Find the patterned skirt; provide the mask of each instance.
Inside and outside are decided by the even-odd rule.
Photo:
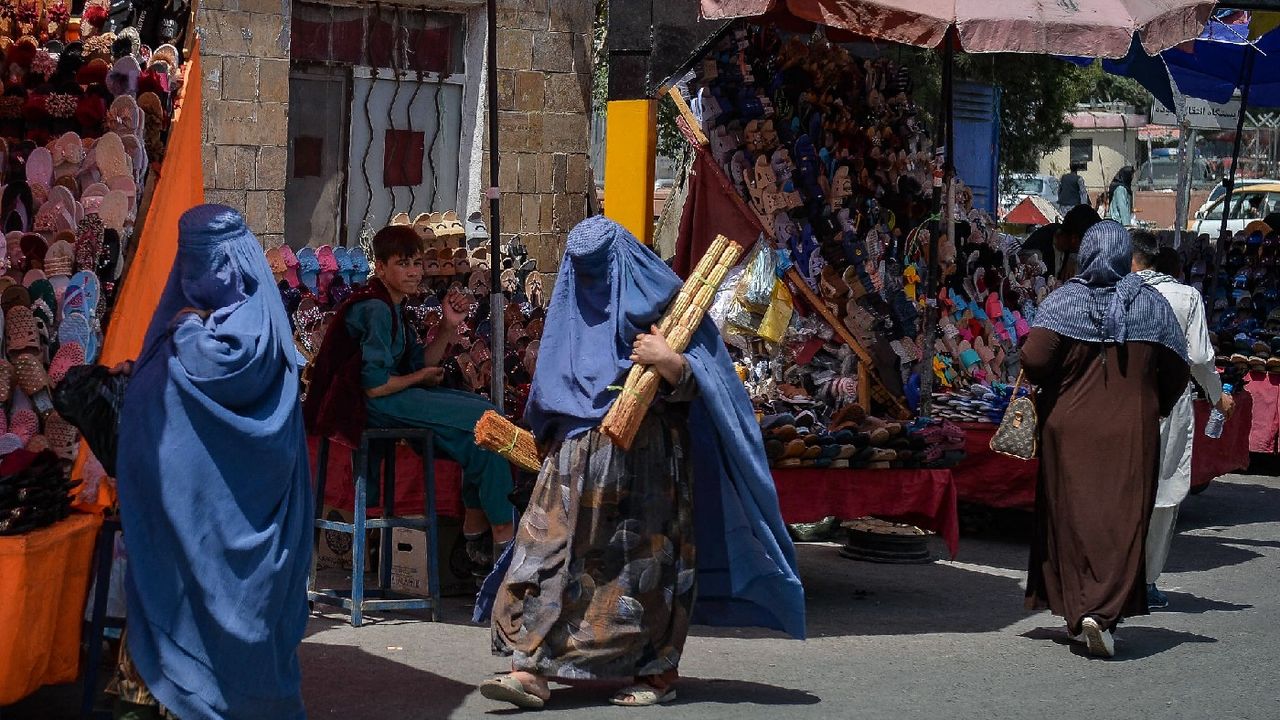
[[[695,557],[691,473],[683,448],[688,444],[683,407],[658,404],[648,414],[630,451],[623,452],[597,430],[565,441],[547,458],[517,534],[512,562],[493,610],[492,638],[494,654],[513,656],[513,668],[544,676],[571,679],[628,678],[676,670],[688,632],[695,591]]]

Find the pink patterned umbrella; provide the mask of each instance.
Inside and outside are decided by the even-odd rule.
[[[950,28],[955,28],[960,48],[969,53],[1013,52],[1107,58],[1120,58],[1128,54],[1134,33],[1138,33],[1144,49],[1153,54],[1199,36],[1215,4],[1213,0],[700,0],[705,19],[725,19],[783,13],[807,21],[854,32],[861,35],[921,47],[941,47]]]

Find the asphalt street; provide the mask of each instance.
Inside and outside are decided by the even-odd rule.
[[[802,545],[799,554],[808,597],[810,639],[801,643],[766,632],[696,628],[687,645],[677,702],[657,709],[611,708],[606,701],[617,685],[557,686],[549,710],[564,718],[619,718],[643,715],[646,719],[801,718],[1157,718],[1280,719],[1276,681],[1280,674],[1280,478],[1230,475],[1184,504],[1167,574],[1161,583],[1172,601],[1169,609],[1125,622],[1118,635],[1116,660],[1090,659],[1068,641],[1060,619],[1023,609],[1027,521],[1022,515],[968,516],[959,557],[924,565],[879,565],[840,558],[836,545]],[[424,719],[501,717],[517,711],[480,697],[475,684],[505,668],[505,660],[489,655],[488,628],[471,626],[465,600],[450,601],[442,623],[426,623],[407,615],[389,615],[354,630],[337,615],[316,616],[301,650],[308,717]],[[74,717],[71,688],[52,688],[0,714],[3,720]]]

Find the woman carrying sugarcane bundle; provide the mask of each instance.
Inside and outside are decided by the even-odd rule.
[[[505,576],[492,603],[493,652],[512,657],[513,672],[481,684],[482,695],[522,707],[539,708],[550,698],[547,679],[620,679],[629,684],[611,699],[616,705],[650,705],[674,699],[678,666],[690,623],[772,627],[799,638],[804,634],[803,591],[796,573],[794,550],[782,521],[753,409],[714,324],[707,318],[688,327],[663,323],[668,336],[692,334],[684,353],[674,352],[657,325],[669,306],[689,303],[679,278],[626,230],[605,218],[591,218],[571,232],[550,307],[526,417],[547,454],[535,490],[505,563]],[[628,442],[613,439],[599,428],[614,402],[646,395],[623,382],[633,364],[648,365],[661,377],[661,388]]]

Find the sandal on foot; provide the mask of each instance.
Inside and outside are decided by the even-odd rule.
[[[479,685],[481,696],[491,700],[510,703],[520,708],[535,709],[541,709],[545,706],[546,700],[528,691],[518,679],[509,675],[488,679]]]
[[[614,705],[630,707],[645,707],[670,702],[676,699],[676,691],[674,687],[668,687],[664,689],[656,688],[650,685],[641,683],[624,688],[614,695],[610,701]]]

